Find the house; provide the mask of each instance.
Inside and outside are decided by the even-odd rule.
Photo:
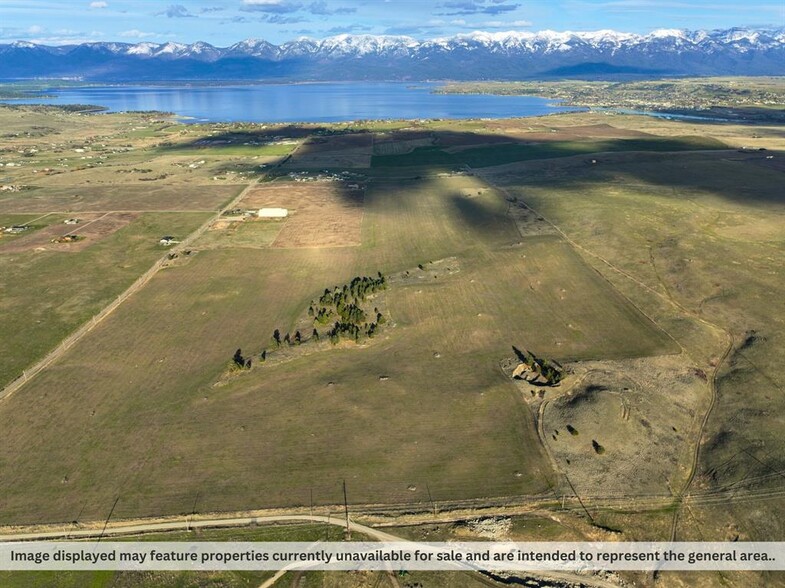
[[[74,225],[79,223],[80,221],[80,219],[76,218],[69,218],[64,221],[63,220],[64,224],[70,225]]]
[[[179,242],[172,236],[164,236],[159,240],[159,244],[163,246],[168,246]]]
[[[257,213],[258,217],[263,218],[286,218],[288,215],[288,210],[284,208],[262,208]]]
[[[27,225],[13,225],[13,226],[5,228],[3,232],[10,234],[17,234],[21,233],[25,231],[29,228]]]

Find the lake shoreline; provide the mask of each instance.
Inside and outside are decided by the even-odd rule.
[[[581,108],[563,106],[551,99],[534,96],[456,96],[434,92],[442,82],[320,82],[232,84],[203,83],[195,84],[108,84],[41,88],[40,95],[2,100],[6,104],[40,104],[46,106],[62,106],[72,104],[94,105],[105,108],[104,112],[156,111],[174,113],[180,121],[187,123],[232,122],[283,123],[329,123],[368,120],[459,120],[521,118],[586,110]]]

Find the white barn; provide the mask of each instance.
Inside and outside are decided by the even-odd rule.
[[[263,208],[258,210],[258,217],[263,218],[284,218],[288,216],[288,210],[284,208]]]

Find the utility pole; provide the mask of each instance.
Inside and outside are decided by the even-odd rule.
[[[196,507],[199,497],[199,491],[197,491],[192,508],[192,511],[191,516],[187,523],[187,531],[191,531],[191,523],[196,513]]]
[[[347,539],[351,540],[351,536],[349,516],[347,494],[345,478],[343,481],[343,490],[345,511],[346,529],[346,533]]]
[[[435,503],[432,498],[432,496],[427,482],[426,480],[425,484],[428,497],[432,507],[434,518],[438,517],[437,516],[437,511]]]
[[[114,503],[104,524],[103,528],[99,537],[96,543],[100,543],[102,539],[107,528],[109,522],[113,513],[118,502],[120,497],[118,496],[114,502]]]

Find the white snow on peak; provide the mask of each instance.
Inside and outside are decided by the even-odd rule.
[[[645,36],[650,39],[667,38],[676,38],[687,39],[687,34],[685,30],[679,29],[657,29]]]
[[[160,45],[154,43],[148,42],[142,42],[132,46],[128,49],[127,53],[133,55],[152,55],[154,52]]]

